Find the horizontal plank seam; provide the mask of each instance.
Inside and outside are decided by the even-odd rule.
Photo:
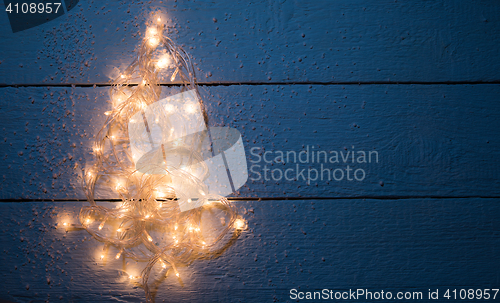
[[[418,81],[372,81],[354,82],[350,81],[346,82],[333,82],[301,81],[295,81],[293,82],[198,82],[198,85],[203,86],[237,86],[242,85],[255,86],[278,85],[470,85],[493,84],[500,84],[500,81],[436,81],[432,82]],[[6,84],[0,83],[0,88],[36,87],[109,87],[114,84],[109,83],[54,83],[40,84],[32,83],[10,84]],[[159,86],[174,87],[178,87],[184,85],[180,83],[160,83]],[[136,82],[135,84],[131,84],[131,86],[137,86]]]
[[[296,200],[357,200],[361,199],[382,200],[398,200],[421,199],[469,199],[473,198],[488,199],[499,199],[500,196],[484,196],[478,195],[450,196],[428,195],[424,195],[420,196],[416,195],[414,196],[353,196],[331,197],[228,197],[228,201],[266,201],[287,200],[291,201]],[[0,199],[0,203],[21,202],[86,202],[86,199]],[[95,199],[96,202],[118,202],[122,199]]]

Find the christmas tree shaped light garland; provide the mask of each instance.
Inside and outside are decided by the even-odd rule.
[[[239,135],[221,128],[208,128],[208,119],[198,89],[194,69],[189,57],[184,50],[163,34],[164,26],[159,18],[148,25],[145,37],[138,49],[138,56],[114,82],[110,92],[113,109],[105,113],[108,118],[96,137],[94,148],[95,163],[84,172],[84,189],[91,206],[81,208],[79,216],[81,227],[105,245],[100,256],[105,262],[111,246],[117,249],[116,259],[125,258],[148,263],[139,277],[131,275],[131,279],[141,281],[148,303],[154,299],[147,282],[153,271],[164,275],[170,273],[180,276],[176,265],[186,265],[197,259],[216,256],[235,240],[247,225],[229,201],[221,195],[213,193],[206,184],[206,180],[211,178],[211,189],[218,181],[213,179],[209,173],[218,165],[214,159],[222,159],[227,166],[227,153],[217,151],[215,146],[223,142],[232,147],[232,153],[241,153],[242,146],[235,144],[242,141]],[[107,187],[120,195],[121,201],[117,207],[110,208],[98,204],[94,196],[97,187]],[[181,93],[159,100],[163,89],[159,84],[165,75],[171,81],[178,79],[181,84]],[[227,173],[230,186],[221,187],[224,194],[240,186],[246,179],[231,177],[228,169],[218,169]],[[222,133],[233,138],[215,142]],[[212,157],[208,161],[207,152]],[[246,161],[243,169],[246,174]],[[65,223],[66,228],[72,227]]]

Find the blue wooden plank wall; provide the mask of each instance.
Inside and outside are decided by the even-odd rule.
[[[148,13],[160,9],[170,26],[168,35],[191,54],[212,125],[232,126],[242,132],[250,175],[247,184],[233,195],[235,205],[249,221],[249,229],[219,258],[198,261],[179,269],[183,279],[168,277],[157,287],[156,302],[296,302],[289,290],[306,291],[365,289],[376,291],[441,291],[439,301],[453,301],[442,297],[446,289],[500,289],[500,2],[491,0],[395,1],[81,1],[64,15],[38,26],[13,34],[4,3],[0,3],[0,158],[0,222],[2,250],[0,257],[0,302],[144,302],[144,292],[124,274],[139,270],[141,264],[112,261],[103,265],[97,255],[103,246],[83,231],[65,233],[54,227],[63,220],[75,220],[85,198],[81,186],[81,168],[92,159],[91,149],[94,137],[106,118],[103,113],[111,108],[108,95],[109,81],[133,60],[134,51],[145,30]],[[99,188],[96,195],[103,200],[119,198],[105,188]],[[164,93],[178,90],[178,82],[163,82]],[[273,160],[281,153],[298,156],[281,163]],[[306,150],[317,159],[302,162]],[[362,153],[369,155],[365,162],[357,160]],[[278,177],[288,169],[290,178]]]

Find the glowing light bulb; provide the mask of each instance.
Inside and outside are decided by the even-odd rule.
[[[158,23],[161,22],[161,17],[158,17],[157,20]]]
[[[155,48],[159,43],[160,42],[159,35],[158,31],[156,27],[149,27],[146,32],[146,38],[150,47]]]
[[[170,79],[170,81],[174,81],[178,72],[179,72],[179,68],[177,67],[172,75]]]
[[[153,241],[152,237],[148,235],[147,237],[148,241],[152,242]]]
[[[165,54],[157,61],[156,66],[161,69],[165,68],[169,66],[170,66],[171,62],[170,56],[167,54]]]
[[[65,222],[63,224],[63,226],[67,227],[65,226],[69,225]]]
[[[102,259],[100,260],[104,259],[105,255],[104,257],[104,254],[101,254],[100,258]]]
[[[241,230],[246,229],[247,225],[246,221],[242,219],[236,219],[234,223],[234,228],[238,230]]]
[[[178,228],[177,223],[174,227],[174,230],[177,230]],[[174,237],[175,239],[175,236]]]
[[[176,276],[179,277],[180,277],[180,275],[177,271],[176,273]]]
[[[111,114],[111,111],[108,111],[104,112],[105,115],[108,116]]]
[[[123,229],[119,228],[118,227],[117,232],[122,232],[122,230]]]
[[[120,96],[119,96],[115,98],[117,105],[123,102],[123,98]]]
[[[158,32],[156,27],[148,27],[146,33],[146,37],[153,37],[158,35]]]
[[[87,218],[85,222],[87,223],[85,224],[90,224],[91,223],[91,219]]]
[[[115,259],[119,259],[121,255],[121,252],[119,252],[115,257]]]
[[[185,105],[185,110],[186,112],[191,114],[196,112],[197,110],[196,105],[194,104],[189,103]]]
[[[193,201],[191,199],[187,199],[187,202],[190,203]]]
[[[141,83],[143,84],[141,85],[146,85],[147,83],[147,81],[143,79]]]
[[[157,46],[158,46],[159,42],[159,39],[157,38],[151,38],[148,40],[149,46],[151,46],[153,48]]]
[[[123,79],[127,77],[123,74],[121,74],[120,77],[121,78]]]
[[[162,268],[166,269],[165,268],[167,267],[165,263],[162,262]]]
[[[166,104],[164,107],[166,112],[169,113],[173,113],[175,110],[175,106],[171,104]],[[173,131],[173,128],[172,129]]]

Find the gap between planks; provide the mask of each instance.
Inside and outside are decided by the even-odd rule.
[[[198,86],[230,86],[245,85],[254,86],[277,85],[470,85],[493,84],[495,85],[500,84],[500,81],[494,80],[496,81],[442,81],[436,82],[414,81],[373,81],[355,82],[349,81],[345,82],[329,81],[324,82],[312,81],[273,82],[198,82]],[[0,88],[7,88],[11,87],[15,88],[22,87],[97,87],[109,87],[114,85],[111,83],[47,83],[43,84],[31,83],[9,84],[0,83]],[[182,83],[160,83],[159,86],[172,87],[182,86]],[[129,86],[137,86],[139,83],[134,83]]]
[[[278,201],[282,200],[284,201],[291,200],[295,201],[300,200],[357,200],[361,199],[380,200],[399,200],[422,199],[500,199],[500,196],[480,196],[476,195],[464,196],[449,196],[427,195],[420,196],[362,196],[340,197],[231,197],[226,199],[233,202],[244,201]],[[73,199],[67,198],[69,199],[0,199],[0,203],[11,203],[18,202],[16,203],[29,202],[87,202],[87,199]],[[96,202],[118,202],[123,201],[120,199],[95,199]]]

